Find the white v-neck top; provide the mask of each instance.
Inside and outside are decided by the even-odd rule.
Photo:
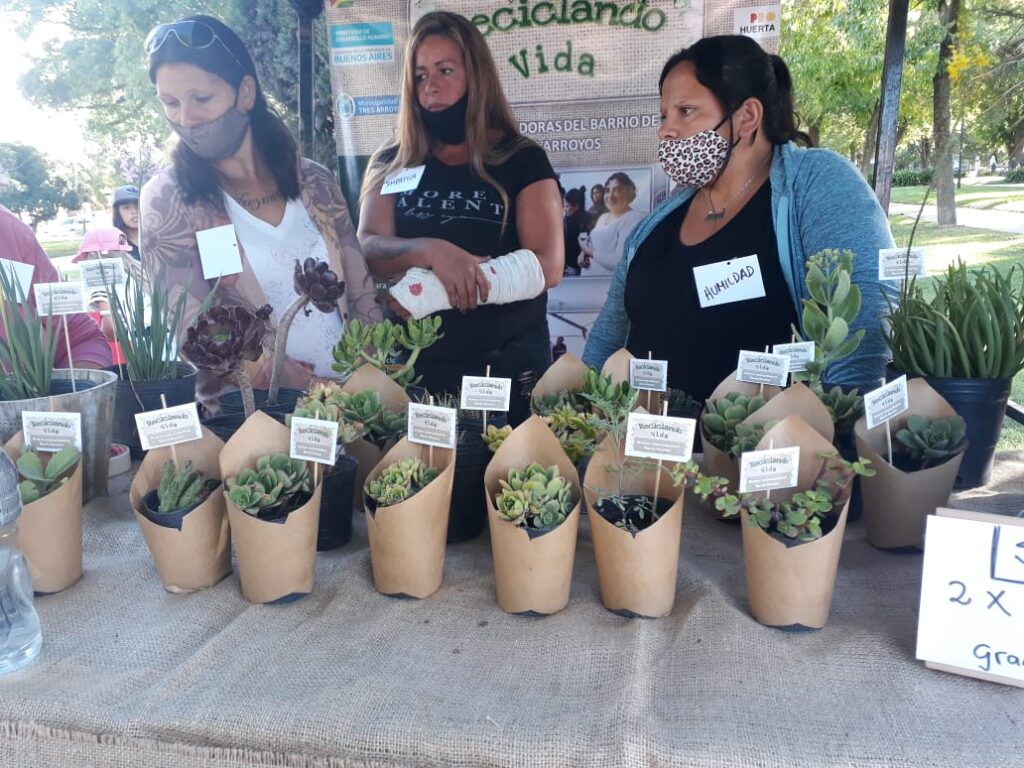
[[[248,261],[273,311],[272,319],[275,324],[297,297],[293,287],[295,262],[310,257],[320,261],[327,261],[327,250],[323,238],[301,201],[297,199],[288,202],[281,222],[276,227],[253,215],[225,193],[226,210]],[[288,356],[313,365],[317,376],[332,375],[332,351],[343,330],[341,317],[336,310],[326,314],[308,304],[309,315],[299,312],[292,323],[287,350]]]

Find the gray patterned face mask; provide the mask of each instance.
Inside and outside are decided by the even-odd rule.
[[[225,159],[235,154],[243,142],[250,123],[250,116],[232,107],[225,114],[214,120],[188,128],[171,123],[172,128],[189,148],[202,159],[213,162]]]

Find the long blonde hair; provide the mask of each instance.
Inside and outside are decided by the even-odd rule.
[[[467,120],[466,139],[470,155],[470,166],[480,178],[497,189],[504,204],[503,230],[507,220],[509,201],[507,191],[485,170],[485,164],[501,165],[524,147],[535,143],[520,134],[517,124],[505,97],[492,55],[481,33],[469,20],[455,13],[438,11],[425,14],[415,25],[405,48],[400,102],[395,138],[377,150],[371,159],[363,181],[360,197],[361,201],[381,184],[386,177],[395,171],[424,164],[430,152],[429,138],[420,116],[415,77],[415,55],[419,45],[427,37],[436,35],[448,38],[462,50],[467,79]],[[492,131],[498,131],[503,139],[493,146],[487,135]]]

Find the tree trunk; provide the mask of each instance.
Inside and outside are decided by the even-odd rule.
[[[876,101],[874,106],[865,137],[860,167],[861,173],[865,178],[870,180],[872,177],[872,167],[875,157],[880,116],[880,101]]]
[[[922,168],[927,169],[931,164],[930,141],[926,136],[918,142],[918,147]]]
[[[940,0],[938,4],[939,19],[946,32],[940,43],[937,69],[933,78],[933,131],[935,143],[935,161],[934,178],[938,211],[937,222],[939,226],[956,226],[956,213],[954,177],[951,154],[953,144],[951,136],[950,94],[951,88],[948,66],[956,43],[957,24],[961,6],[960,0]]]

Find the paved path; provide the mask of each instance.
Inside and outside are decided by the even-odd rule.
[[[978,209],[959,206],[956,210],[957,224],[960,226],[1019,234],[1024,234],[1024,213]],[[920,205],[890,203],[890,214],[900,214],[916,218]],[[934,222],[937,218],[937,206],[929,205],[924,208],[923,219]]]

